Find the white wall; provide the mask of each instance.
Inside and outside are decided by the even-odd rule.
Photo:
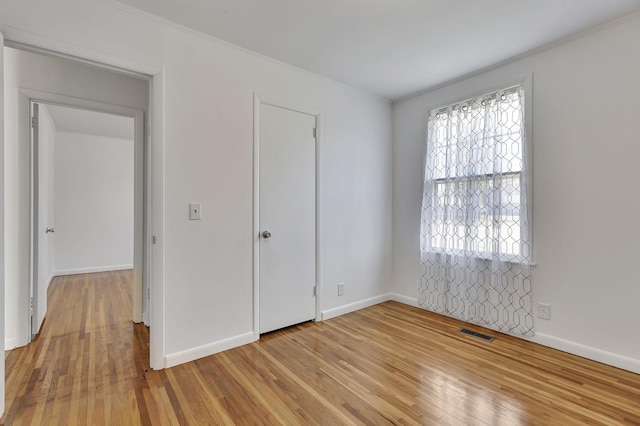
[[[322,240],[322,311],[385,293],[390,279],[391,168],[390,129],[390,104],[386,101],[220,44],[208,42],[170,29],[166,35],[165,116],[166,294],[167,354],[180,354],[179,360],[189,359],[183,352],[207,344],[214,351],[216,342],[250,334],[253,329],[252,281],[253,213],[253,92],[322,111],[323,117],[321,156]],[[188,221],[188,202],[202,201],[203,221]],[[345,296],[337,297],[337,284],[345,281]]]
[[[133,268],[133,258],[134,178],[133,139],[124,139],[58,130],[56,134],[55,165],[55,256],[55,274],[60,275]]]
[[[54,273],[54,266],[53,261],[55,233],[46,233],[46,228],[54,226],[55,192],[54,186],[55,178],[55,165],[56,131],[55,125],[45,105],[39,104],[39,123],[38,127],[39,133],[38,143],[39,167],[39,201],[38,205],[39,213],[38,229],[39,241],[39,271],[36,302],[37,326],[39,330],[47,311],[47,290]],[[4,346],[11,347],[10,343]]]
[[[633,268],[640,257],[640,230],[634,215],[640,208],[638,194],[637,161],[640,156],[637,122],[640,115],[640,55],[640,18],[636,17],[476,76],[394,104],[393,185],[393,270],[395,292],[416,299],[419,280],[419,228],[422,187],[422,165],[426,132],[426,114],[430,109],[524,80],[528,75],[533,74],[533,180],[533,256],[538,265],[533,272],[533,302],[551,303],[551,321],[535,319],[536,341],[585,356],[640,372],[640,340],[636,331],[640,325],[640,285],[637,272]]]
[[[386,293],[391,277],[391,107],[388,101],[223,43],[194,35],[95,1],[63,0],[54,3],[41,0],[9,0],[0,4],[0,29],[10,37],[145,72],[163,72],[154,89],[163,96],[154,112],[163,122],[155,134],[154,156],[164,148],[164,161],[156,161],[154,188],[164,188],[164,197],[154,214],[158,242],[153,251],[157,260],[164,260],[164,271],[154,271],[154,281],[165,282],[165,353],[170,363],[183,361],[246,341],[253,332],[252,266],[253,94],[257,93],[323,112],[320,194],[322,198],[322,310],[329,310]],[[202,201],[203,221],[188,221],[188,202]],[[337,297],[337,282],[345,282],[345,296]],[[164,169],[164,182],[157,172]]]
[[[146,110],[148,99],[148,86],[146,81],[97,69],[93,67],[71,63],[61,59],[28,53],[5,47],[4,51],[5,59],[5,156],[4,161],[5,195],[4,199],[5,213],[5,322],[5,347],[24,346],[28,342],[29,252],[29,181],[30,177],[29,156],[28,100],[25,90],[65,94],[72,97],[126,106]]]

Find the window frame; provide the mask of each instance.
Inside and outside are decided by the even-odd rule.
[[[476,91],[470,96],[459,96],[448,102],[438,102],[438,105],[429,108],[426,115],[424,133],[428,140],[429,118],[431,113],[447,109],[458,104],[463,104],[482,97],[491,95],[493,93],[508,90],[517,86],[522,86],[524,93],[523,113],[525,130],[525,140],[522,148],[527,151],[523,159],[523,168],[526,173],[525,191],[520,191],[520,197],[526,196],[526,200],[521,200],[520,205],[525,201],[528,224],[527,230],[529,242],[528,256],[523,255],[522,238],[520,242],[520,254],[514,255],[491,251],[485,254],[461,249],[438,249],[429,244],[429,252],[442,255],[450,255],[456,257],[470,257],[482,260],[491,260],[498,255],[502,261],[525,264],[536,266],[533,262],[533,230],[534,226],[533,217],[533,96],[533,75],[529,74],[525,78],[515,79],[508,84],[499,84],[487,85],[485,89]],[[470,180],[490,179],[494,174],[489,172],[488,174],[470,175],[461,176],[455,180]],[[422,183],[426,183],[425,170],[427,155],[428,143],[424,143],[422,171]],[[434,186],[451,180],[445,177],[430,180]],[[508,172],[504,175],[518,175],[522,184],[522,170],[517,172]],[[433,198],[437,197],[434,191]]]

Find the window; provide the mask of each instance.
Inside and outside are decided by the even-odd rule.
[[[524,125],[524,86],[518,86],[433,111],[429,114],[426,167],[423,204],[422,243],[423,250],[483,258],[500,258],[504,260],[519,260],[529,257],[526,187],[526,141]]]

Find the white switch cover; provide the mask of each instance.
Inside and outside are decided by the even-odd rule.
[[[190,214],[189,215],[190,220],[200,220],[202,219],[201,208],[201,203],[189,203],[189,210]]]

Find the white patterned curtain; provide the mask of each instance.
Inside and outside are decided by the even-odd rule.
[[[533,332],[531,285],[531,250],[527,203],[527,151],[524,115],[524,86],[518,86],[430,112],[429,117],[421,228],[421,278],[419,302],[423,308],[506,333],[531,336]]]

